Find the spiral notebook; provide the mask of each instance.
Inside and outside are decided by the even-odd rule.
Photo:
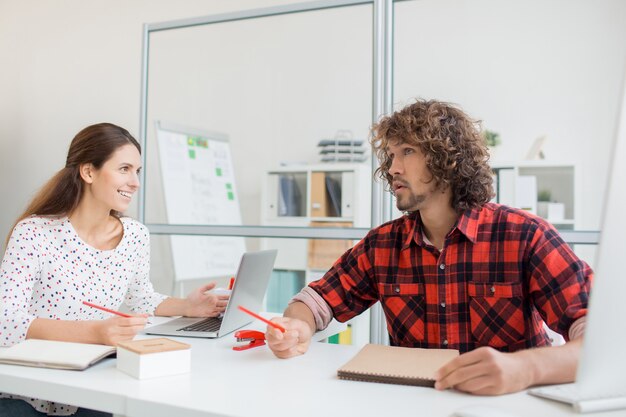
[[[338,377],[341,379],[407,385],[434,387],[435,380],[434,375],[437,370],[446,363],[459,355],[459,351],[451,349],[428,349],[397,347],[371,344],[367,344],[349,361],[338,370]]]

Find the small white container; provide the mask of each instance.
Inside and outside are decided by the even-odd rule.
[[[547,220],[551,222],[556,222],[563,221],[565,217],[565,206],[563,203],[539,202],[537,209],[537,214]]]
[[[191,346],[187,344],[166,338],[156,338],[154,339],[147,339],[124,342],[119,343],[117,347],[117,369],[139,379],[151,378],[188,373],[190,370]]]

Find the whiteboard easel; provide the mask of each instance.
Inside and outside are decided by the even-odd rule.
[[[214,132],[203,132],[156,121],[156,132],[160,161],[167,218],[168,224],[227,225],[242,225],[241,216],[229,143],[227,135]],[[241,255],[246,251],[244,238],[238,237],[204,236],[170,236],[176,282],[182,281],[194,279],[208,279],[233,275],[236,271]]]

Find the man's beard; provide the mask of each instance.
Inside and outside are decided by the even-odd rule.
[[[401,200],[396,195],[396,205],[399,211],[414,211],[418,210],[419,206],[425,201],[426,197],[423,195],[418,195],[411,192],[408,196]]]

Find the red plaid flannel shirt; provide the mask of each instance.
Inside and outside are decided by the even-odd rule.
[[[345,253],[321,279],[310,284],[328,303],[336,319],[343,322],[363,312],[379,300],[382,304],[392,345],[425,348],[453,348],[465,352],[481,346],[490,346],[502,351],[512,351],[551,344],[542,321],[567,339],[570,324],[585,315],[593,273],[588,265],[578,258],[550,224],[523,211],[491,203],[480,209],[468,210],[461,214],[456,225],[447,236],[441,252],[424,241],[419,213],[414,213],[392,221],[372,230],[365,238]]]

